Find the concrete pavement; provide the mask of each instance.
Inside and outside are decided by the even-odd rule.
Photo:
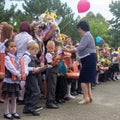
[[[94,98],[94,99],[93,103],[85,105],[79,105],[78,102],[82,99],[82,95],[80,95],[76,96],[76,98],[69,101],[68,101],[62,105],[61,104],[59,109],[48,109],[44,108],[41,112],[40,116],[35,116],[23,114],[22,113],[23,106],[19,105],[17,106],[18,114],[19,112],[22,118],[20,119],[23,120],[120,120],[120,80],[117,81],[111,81],[105,82],[101,84],[96,86],[94,90],[92,90]],[[5,120],[3,117],[3,104],[0,103],[0,120]],[[42,99],[41,103],[45,108],[45,101],[43,100]]]

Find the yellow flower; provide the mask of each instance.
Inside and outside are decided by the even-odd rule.
[[[120,54],[120,47],[118,47],[118,51]]]
[[[64,40],[65,40],[65,34],[60,34],[61,39]]]
[[[58,16],[54,13],[50,13],[50,17],[51,15],[55,20],[57,17]]]

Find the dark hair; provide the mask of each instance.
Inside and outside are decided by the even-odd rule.
[[[85,21],[81,21],[77,24],[77,28],[80,28],[84,31],[90,31],[90,29],[89,24]]]
[[[8,48],[11,42],[15,42],[14,41],[13,39],[8,39],[5,43],[5,47]]]
[[[76,58],[76,52],[74,52],[71,54],[71,58],[74,59]]]
[[[13,32],[17,33],[19,32],[15,29],[13,29]]]
[[[30,30],[31,30],[29,22],[25,21],[20,24],[19,32],[26,32],[30,34]]]

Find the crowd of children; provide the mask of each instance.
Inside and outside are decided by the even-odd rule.
[[[19,119],[21,118],[16,109],[16,103],[24,105],[23,109],[23,113],[25,114],[40,115],[40,111],[42,108],[40,105],[40,98],[43,96],[46,100],[45,104],[47,108],[54,109],[58,109],[60,104],[64,103],[67,100],[75,98],[74,94],[75,95],[81,92],[80,86],[78,82],[79,77],[78,74],[75,78],[71,77],[67,77],[66,73],[70,73],[73,72],[73,65],[77,60],[77,65],[79,72],[81,68],[80,61],[76,53],[71,54],[67,54],[63,52],[61,42],[55,38],[56,26],[51,23],[49,31],[44,36],[40,36],[40,32],[41,26],[38,24],[36,25],[32,23],[31,25],[25,21],[20,24],[19,30],[19,34],[13,31],[13,26],[5,22],[0,23],[0,62],[3,64],[0,64],[0,102],[4,102],[4,117],[8,119],[12,119],[14,118]],[[110,79],[115,80],[119,79],[120,54],[112,48],[111,50],[106,43],[102,48],[96,46],[98,60],[97,61],[97,65],[96,80],[95,85],[105,81]],[[67,47],[74,47],[73,41],[67,35],[66,39],[68,39],[62,44]],[[68,65],[65,61],[66,58],[69,58],[71,61]],[[9,110],[9,105],[11,101],[12,107],[12,111]],[[43,33],[43,27],[42,30]]]
[[[0,90],[1,92],[0,97],[0,101],[5,103],[4,104],[4,118],[10,119],[17,118],[15,119],[20,119],[21,118],[16,109],[16,103],[24,105],[23,112],[25,114],[40,115],[40,110],[43,108],[39,105],[42,94],[44,94],[44,98],[46,99],[46,108],[56,109],[59,108],[59,104],[61,104],[65,102],[65,101],[75,97],[71,95],[71,89],[67,90],[68,81],[70,81],[66,79],[66,73],[67,71],[66,66],[64,62],[64,57],[71,57],[66,55],[65,55],[59,42],[54,40],[51,36],[55,30],[55,25],[50,25],[53,26],[52,30],[44,37],[44,40],[39,37],[37,32],[38,26],[34,26],[34,31],[32,31],[32,27],[31,26],[28,22],[25,21],[20,24],[19,32],[18,34],[14,34],[13,30],[13,26],[5,22],[1,23],[0,26],[0,62],[2,63],[0,66],[0,82],[1,86]],[[12,107],[12,111],[9,110],[9,105],[11,101]],[[72,70],[72,65],[70,69]],[[67,93],[69,93],[68,97]]]
[[[120,62],[120,55],[119,50],[116,49],[112,47],[111,49],[108,45],[109,44],[104,44],[102,48],[101,48],[97,46],[96,47],[98,60],[97,63],[97,69],[96,80],[96,84],[100,84],[98,83],[103,82],[110,80],[113,80],[114,81],[119,79],[119,76],[120,72],[119,74]]]

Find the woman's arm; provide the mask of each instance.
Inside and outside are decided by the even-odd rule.
[[[44,38],[43,41],[47,41],[52,35],[55,31],[56,29],[56,25],[52,23],[51,24],[51,29]]]
[[[65,52],[71,52],[69,53],[77,52],[76,48],[68,48],[64,47],[63,50]]]

